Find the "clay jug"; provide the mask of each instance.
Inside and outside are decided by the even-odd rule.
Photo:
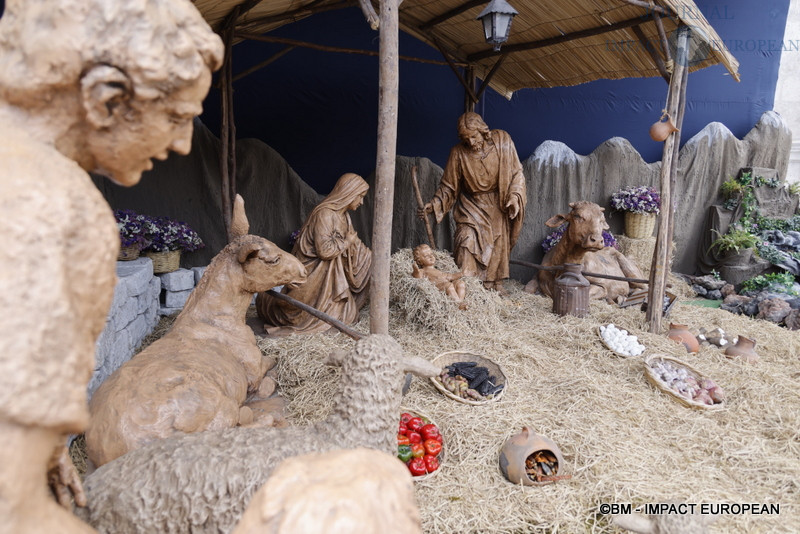
[[[727,346],[724,352],[727,356],[735,357],[739,357],[748,363],[756,363],[759,358],[758,354],[754,351],[756,341],[740,335],[739,335],[736,344]]]
[[[673,122],[669,114],[664,113],[661,118],[650,127],[649,134],[654,141],[661,142],[665,141],[671,133],[679,131]],[[662,120],[666,117],[666,121]]]
[[[697,339],[688,329],[687,325],[671,323],[669,324],[670,329],[667,335],[670,339],[683,344],[687,351],[691,353],[696,353],[699,349],[699,343]]]
[[[556,444],[548,438],[530,431],[528,427],[523,427],[521,432],[508,439],[501,449],[499,459],[500,468],[505,477],[514,484],[520,484],[532,486],[550,484],[554,480],[544,480],[538,481],[532,476],[527,473],[526,461],[533,455],[542,452],[556,461],[546,469],[551,471],[551,476],[556,476],[561,471],[564,464],[562,453]]]
[[[565,264],[563,273],[555,280],[553,292],[553,312],[561,316],[570,315],[581,317],[587,316],[589,312],[589,300],[590,282],[581,274],[582,264]]]

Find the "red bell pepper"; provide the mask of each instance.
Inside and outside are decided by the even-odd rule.
[[[413,458],[409,461],[407,465],[410,471],[413,476],[419,476],[427,474],[427,470],[425,462],[423,458],[419,457],[420,458]]]
[[[423,459],[427,473],[431,473],[435,471],[439,468],[439,462],[437,457],[430,455],[426,455]]]
[[[407,424],[407,422],[413,417],[410,413],[405,412],[401,414],[400,418],[400,422],[403,424]]]
[[[442,449],[442,444],[434,439],[430,439],[424,441],[423,445],[427,455],[434,456],[438,456]]]
[[[401,434],[397,434],[397,441],[398,445],[410,445],[410,442],[408,436]]]
[[[408,429],[411,431],[417,432],[425,425],[420,417],[412,417],[406,424]]]
[[[440,443],[443,443],[443,436],[440,434],[434,438],[432,439],[434,439]]]
[[[423,440],[422,435],[416,432],[409,432],[407,435],[409,440],[411,444],[416,443],[421,443]]]
[[[432,439],[440,434],[438,427],[434,424],[426,424],[419,431],[422,435],[425,440]]]
[[[411,448],[412,456],[422,458],[426,453],[424,446],[420,443],[414,443],[416,444],[411,444]]]
[[[399,425],[398,429],[398,433],[401,434],[406,435],[408,432],[407,426],[403,423],[401,422]]]

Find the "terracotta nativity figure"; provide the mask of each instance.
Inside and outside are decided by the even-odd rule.
[[[503,280],[509,277],[509,255],[521,231],[527,199],[525,179],[513,141],[507,132],[500,130],[490,130],[481,117],[473,112],[467,112],[458,119],[458,136],[462,142],[452,148],[440,184],[431,201],[417,211],[422,219],[429,213],[434,213],[437,222],[441,222],[445,214],[452,209],[456,227],[454,239],[454,255],[456,263],[465,275],[479,277],[487,288],[504,293]]]
[[[68,512],[73,496],[77,505],[85,505],[83,489],[65,448],[67,435],[84,431],[88,422],[86,391],[95,363],[95,342],[104,326],[116,282],[115,269],[120,240],[113,214],[86,171],[99,171],[121,185],[133,185],[151,165],[150,157],[165,158],[170,149],[185,155],[190,148],[193,117],[201,112],[201,105],[211,82],[211,71],[221,64],[223,45],[188,0],[140,0],[135,2],[99,0],[8,0],[0,24],[0,284],[0,307],[5,313],[0,325],[0,498],[1,531],[18,534],[47,532],[74,533],[94,532]]]
[[[372,253],[357,236],[348,212],[361,206],[369,186],[359,175],[348,173],[340,177],[330,194],[314,208],[300,230],[292,252],[306,267],[307,281],[299,287],[284,287],[282,292],[347,324],[356,322],[360,309],[366,301],[371,271]],[[258,314],[265,322],[265,331],[272,336],[281,336],[297,333],[307,334],[326,331],[331,328],[329,324],[289,304],[271,297],[268,293],[262,292],[257,295],[256,304]]]
[[[439,270],[434,267],[436,259],[433,251],[428,244],[423,244],[413,248],[413,255],[412,276],[415,278],[424,278],[429,280],[435,285],[437,289],[444,292],[459,305],[460,309],[466,309],[466,305],[464,302],[466,291],[466,285],[463,279],[463,273],[459,272],[455,273],[445,273]]]

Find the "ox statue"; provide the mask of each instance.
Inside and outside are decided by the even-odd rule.
[[[595,203],[584,201],[569,203],[571,210],[568,214],[557,214],[544,223],[549,227],[556,228],[567,222],[568,227],[556,245],[546,253],[542,261],[543,266],[563,265],[567,263],[582,264],[582,271],[608,275],[642,279],[643,275],[637,265],[614,248],[604,246],[603,231],[609,228],[603,213],[604,209]],[[619,297],[627,297],[631,287],[643,287],[642,283],[631,283],[593,277],[587,277],[590,283],[590,299],[605,299],[609,302],[618,301]],[[555,279],[555,272],[543,269],[525,286],[525,291],[534,294],[538,288],[544,295],[552,298]]]
[[[252,330],[245,322],[246,313],[255,293],[283,284],[292,285],[303,283],[306,278],[305,268],[297,259],[266,239],[249,234],[243,200],[237,195],[231,228],[232,240],[212,261],[168,333],[119,368],[97,389],[90,402],[91,423],[85,435],[89,460],[97,467],[153,440],[186,433],[223,429],[239,425],[259,424],[246,401],[256,403],[274,390],[274,381],[265,375],[272,361],[261,353]]]

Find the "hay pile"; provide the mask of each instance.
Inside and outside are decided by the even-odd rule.
[[[800,335],[773,325],[718,310],[676,303],[669,319],[695,328],[720,326],[727,332],[755,338],[761,361],[755,366],[727,358],[718,349],[706,347],[693,356],[665,336],[647,333],[643,313],[594,301],[588,318],[553,316],[551,299],[525,294],[520,284],[509,283],[510,297],[501,299],[475,281],[468,286],[468,311],[461,312],[431,285],[410,278],[410,251],[401,251],[393,257],[390,332],[408,352],[431,359],[445,351],[462,349],[486,355],[502,366],[512,385],[499,402],[476,407],[458,403],[441,395],[428,380],[415,379],[403,405],[431,415],[444,433],[446,459],[437,475],[415,485],[426,532],[616,532],[608,517],[598,513],[600,503],[650,503],[670,500],[692,503],[780,503],[780,515],[724,515],[710,528],[714,532],[800,532]],[[259,341],[263,352],[278,358],[278,382],[289,403],[289,420],[295,424],[306,424],[326,417],[339,372],[319,362],[333,348],[351,348],[353,341],[342,334],[320,334]],[[726,390],[728,409],[711,413],[685,407],[654,388],[645,378],[641,358],[618,358],[602,346],[595,331],[598,325],[612,323],[639,335],[648,355],[655,352],[677,356],[719,383]],[[504,442],[525,425],[557,442],[567,462],[560,472],[573,478],[543,487],[514,486],[505,480],[498,468],[498,452]],[[369,322],[365,308],[356,329],[367,333]],[[441,270],[456,270],[442,256]]]

